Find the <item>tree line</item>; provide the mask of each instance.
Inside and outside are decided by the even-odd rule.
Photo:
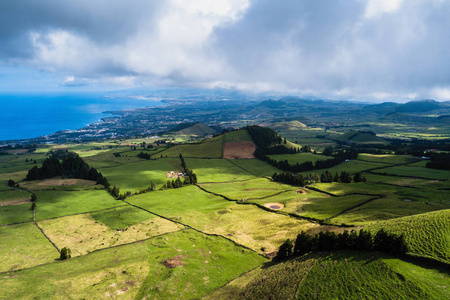
[[[89,166],[78,154],[71,152],[66,152],[66,153],[61,162],[57,157],[61,154],[53,155],[44,160],[41,167],[35,166],[29,170],[26,176],[26,180],[30,181],[51,178],[58,176],[61,176],[65,178],[73,178],[91,180],[96,181],[97,184],[101,184],[108,190],[110,186],[106,178],[94,168]]]
[[[327,170],[319,176],[314,173],[305,175],[301,174],[296,174],[291,172],[275,173],[272,175],[272,179],[277,182],[281,182],[286,184],[298,186],[305,186],[305,185],[317,182],[328,183],[334,182],[345,183],[351,183],[352,181],[357,182],[366,182],[367,180],[360,172],[356,173],[352,178],[349,172],[345,171],[339,172],[341,173],[336,172],[334,176],[332,173]]]
[[[450,170],[450,153],[445,153],[429,152],[425,154],[431,159],[428,163],[427,161],[426,167],[429,168],[444,170]]]
[[[330,231],[322,231],[318,234],[314,235],[309,235],[303,231],[298,235],[294,244],[289,238],[280,246],[277,254],[274,258],[275,261],[280,261],[299,256],[312,252],[321,251],[346,250],[379,251],[390,253],[404,254],[409,250],[403,235],[393,234],[381,229],[373,235],[370,231],[366,231],[362,229],[358,232],[353,230],[349,232],[346,230],[342,233],[337,234]]]

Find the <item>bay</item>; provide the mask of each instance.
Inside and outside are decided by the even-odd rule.
[[[0,95],[0,140],[6,140],[27,139],[50,134],[62,130],[77,129],[101,120],[101,118],[109,115],[104,111],[110,111],[125,110],[146,107],[152,107],[162,105],[159,101],[144,100],[131,98],[107,98],[102,95],[96,94],[61,94],[55,95],[43,94],[25,95]]]

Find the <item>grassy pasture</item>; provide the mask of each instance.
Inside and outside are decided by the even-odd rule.
[[[371,202],[349,211],[337,217],[332,219],[332,222],[338,224],[345,223],[359,226],[372,224],[381,221],[423,213],[445,209],[449,209],[448,205],[437,203],[430,203],[428,204],[423,202],[398,200],[396,197],[388,196]]]
[[[265,247],[265,252],[272,252],[287,238],[294,238],[299,231],[309,229],[318,225],[278,214],[265,211],[252,205],[237,204],[204,192],[197,187],[192,186],[179,189],[153,192],[136,196],[129,198],[129,202],[138,206],[206,232],[225,236],[239,243],[258,251],[263,252],[260,247]]]
[[[126,152],[127,155],[124,155],[120,157],[116,157],[111,153],[107,153],[94,155],[87,157],[82,158],[91,166],[98,169],[103,168],[108,168],[122,166],[120,165],[136,162],[143,160],[136,155],[141,151],[133,151],[136,153],[130,154],[133,152]]]
[[[300,299],[370,299],[429,299],[429,294],[414,282],[406,279],[403,275],[398,274],[391,269],[378,257],[372,253],[356,252],[340,252],[338,253],[328,254],[321,258],[309,272],[306,277],[301,283],[296,296]]]
[[[33,214],[31,208],[31,203],[27,204],[15,205],[6,205],[0,206],[0,225],[7,224],[19,223],[24,222],[28,222],[33,220]]]
[[[12,173],[22,171],[27,171],[36,165],[40,166],[42,162],[47,156],[44,154],[29,153],[31,154],[14,155],[10,155],[0,156],[0,173]],[[37,160],[37,164],[34,164],[33,160]],[[32,161],[26,162],[25,160],[27,159]]]
[[[26,171],[22,171],[7,173],[0,173],[0,180],[5,182],[5,184],[10,179],[15,180],[13,181],[19,182],[23,180],[26,176],[28,172],[28,170]]]
[[[0,203],[4,203],[21,201],[25,201],[30,200],[31,193],[25,190],[19,189],[14,189],[10,188],[8,189],[0,190]]]
[[[371,231],[375,232],[383,228],[387,231],[397,234],[404,234],[410,253],[420,256],[426,257],[449,263],[450,263],[450,209],[405,217],[382,222],[366,227]]]
[[[166,159],[148,160],[141,159],[136,162],[121,165],[116,167],[102,168],[98,169],[108,180],[111,186],[116,185],[121,189],[121,192],[129,191],[134,192],[151,186],[151,180],[156,183],[158,188],[167,182],[166,172],[172,171],[176,171],[178,166],[180,163],[179,159],[174,159],[170,158]]]
[[[412,156],[408,155],[388,155],[390,154],[383,155],[379,155],[363,153],[358,154],[358,160],[380,163],[391,164],[395,164],[408,163],[417,160],[417,157]]]
[[[84,255],[95,250],[124,244],[145,239],[162,234],[179,230],[185,227],[133,207],[127,206],[114,209],[89,214],[84,214],[40,221],[39,224],[46,234],[60,249],[63,247],[69,247],[72,252],[72,256],[77,256]]]
[[[405,166],[395,166],[397,167],[392,167],[374,171],[375,173],[380,174],[388,174],[404,176],[410,176],[427,178],[443,180],[448,180],[450,177],[450,172],[445,170],[439,170],[428,168],[421,167]]]
[[[40,220],[70,215],[105,209],[114,207],[124,205],[122,201],[117,201],[104,190],[87,190],[83,191],[39,191],[35,193],[37,197],[36,206],[36,220]]]
[[[103,185],[97,185],[95,181],[86,180],[80,179],[63,179],[59,177],[49,179],[30,181],[25,181],[19,184],[20,186],[29,190],[33,192],[41,190],[56,190],[73,191],[95,189],[104,189]]]
[[[338,214],[347,209],[351,208],[356,205],[363,203],[370,199],[374,196],[354,195],[347,195],[349,196],[332,197],[328,197],[312,199],[305,200],[303,205],[297,205],[296,213],[302,216],[309,217],[322,220],[330,218]],[[331,221],[336,224],[340,224],[341,223],[336,223]]]
[[[299,283],[307,276],[307,272],[312,268],[317,261],[318,255],[312,254],[299,259],[295,259],[280,263],[268,263],[251,271],[243,276],[237,278],[207,296],[206,299],[212,300],[219,299],[292,299],[297,292]]]
[[[238,167],[227,160],[223,159],[202,159],[189,158],[185,159],[187,166],[195,172],[197,176],[199,183],[218,182],[237,181],[242,180],[246,180],[255,178],[255,176],[248,172]]]
[[[282,171],[272,166],[266,162],[262,161],[258,159],[233,159],[232,162],[242,168],[246,170],[250,173],[260,177],[265,176],[271,177],[274,173],[278,173],[282,172]]]
[[[387,167],[391,164],[385,163],[380,163],[370,162],[358,160],[349,160],[351,161],[341,163],[331,168],[326,169],[326,170],[330,171],[333,175],[337,172],[347,171],[348,172],[353,175],[354,174],[358,172],[361,172],[369,169],[386,166]],[[319,175],[323,173],[325,169],[320,169],[322,170],[318,170],[302,172],[301,174],[306,174],[315,173]],[[383,173],[384,171],[386,169],[383,169]]]
[[[227,133],[224,135],[224,139],[223,141],[224,143],[235,142],[251,142],[252,140],[251,136],[250,135],[247,130],[243,129],[245,130],[239,130]]]
[[[148,295],[147,299],[186,299],[199,298],[221,286],[240,274],[261,264],[265,259],[222,238],[205,236],[191,230],[187,230],[154,238],[149,240],[94,252],[91,254],[30,269],[19,271],[13,274],[1,274],[2,289],[0,291],[0,299],[50,299],[74,299],[91,298],[94,294],[100,298],[129,299],[135,298],[142,299]],[[167,259],[179,256],[182,264],[171,269],[164,266],[163,262]],[[41,284],[44,277],[46,284]]]
[[[10,271],[35,266],[40,264],[52,262],[59,257],[59,253],[51,244],[33,223],[26,223],[24,224],[6,226],[0,226],[0,239],[2,242],[2,247],[0,247],[0,255],[2,258],[2,262],[0,265],[0,272]]]
[[[200,158],[222,158],[223,140],[223,136],[217,136],[217,137],[205,140],[200,143],[190,144],[186,144],[174,146],[155,155],[158,157],[161,155],[164,157],[174,157],[178,158],[180,152],[185,158],[189,157]]]
[[[318,160],[325,160],[331,158],[326,156],[320,155],[316,155],[312,153],[298,153],[296,154],[281,154],[267,155],[272,159],[273,159],[277,161],[282,161],[287,160],[290,164],[294,164],[298,163],[300,164],[308,161],[312,161],[313,163]]]
[[[294,189],[291,186],[277,183],[265,178],[258,178],[250,180],[239,182],[220,183],[216,184],[215,183],[207,184],[201,184],[201,188],[202,187],[211,192],[218,194],[223,195],[231,199],[236,200],[259,198],[267,197],[275,194]]]

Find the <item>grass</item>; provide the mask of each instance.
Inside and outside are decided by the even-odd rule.
[[[20,186],[28,190],[33,192],[41,190],[54,190],[75,191],[79,190],[100,189],[105,188],[101,185],[97,185],[95,181],[79,179],[64,179],[56,177],[49,179],[43,180],[27,181],[21,182]]]
[[[127,206],[114,209],[89,214],[84,214],[40,221],[39,225],[50,239],[60,248],[69,247],[72,252],[72,256],[78,256],[87,254],[95,250],[116,246],[145,239],[165,233],[177,231],[185,227],[133,207]]]
[[[374,171],[375,173],[380,174],[388,174],[404,176],[409,176],[426,178],[444,180],[448,180],[450,176],[450,172],[445,170],[438,170],[429,168],[409,166],[398,166],[396,167],[392,167]]]
[[[347,171],[351,174],[355,174],[355,173],[364,171],[369,169],[386,166],[387,167],[391,165],[387,163],[380,163],[370,162],[358,160],[349,160],[351,161],[341,163],[331,168],[326,169],[331,172],[333,175],[337,172]],[[321,174],[326,170],[324,169],[320,169],[322,170],[308,171],[302,173],[304,174],[315,173],[320,175]]]
[[[222,238],[206,236],[191,230],[187,230],[162,236],[142,242],[99,251],[83,256],[30,269],[19,271],[13,274],[1,274],[2,289],[0,291],[0,298],[5,299],[77,299],[97,297],[102,298],[131,299],[135,298],[140,299],[148,295],[148,299],[186,299],[199,298],[221,286],[242,273],[251,269],[262,263],[265,259]],[[166,268],[162,262],[166,259],[181,256],[182,265],[171,269]],[[44,277],[46,284],[41,284]]]
[[[443,210],[385,221],[369,226],[368,229],[375,232],[383,228],[387,231],[400,235],[404,234],[408,247],[408,252],[420,256],[434,259],[443,262],[450,263],[450,209]]]
[[[246,129],[241,129],[243,130],[239,130],[227,133],[224,136],[224,143],[235,142],[250,142],[253,140],[252,139],[250,135]]]
[[[233,159],[232,162],[233,163],[241,168],[245,169],[245,170],[254,175],[260,177],[264,176],[271,177],[274,173],[278,173],[282,172],[282,171],[272,166],[266,162],[262,161],[258,159]]]
[[[200,159],[189,158],[185,159],[187,166],[195,172],[197,176],[199,183],[218,182],[237,181],[242,180],[246,180],[255,178],[255,176],[248,172],[238,167],[227,160],[223,159]]]
[[[27,204],[15,205],[0,206],[0,225],[7,224],[19,223],[24,222],[28,222],[33,220],[33,214],[31,208],[31,203]]]
[[[0,202],[4,202],[19,201],[24,200],[22,201],[30,200],[31,194],[31,193],[25,190],[19,189],[7,189],[3,190],[0,190]]]
[[[166,159],[148,160],[141,159],[137,162],[130,163],[121,165],[116,167],[104,168],[98,169],[108,180],[111,186],[116,185],[121,189],[121,192],[129,191],[134,192],[151,187],[151,181],[154,181],[158,187],[160,187],[167,182],[166,172],[172,171],[176,171],[177,167],[180,163],[179,159],[174,159],[170,158]]]
[[[87,191],[39,191],[35,193],[37,197],[36,206],[36,219],[40,220],[64,216],[74,214],[84,213],[113,207],[123,205],[123,203],[114,199],[104,190],[89,190]]]
[[[313,267],[317,260],[317,255],[309,255],[300,259],[295,259],[280,263],[268,263],[230,282],[226,285],[207,296],[206,299],[212,300],[219,299],[292,299],[296,293],[299,285],[306,276],[308,271]]]
[[[302,216],[318,219],[322,220],[331,218],[347,209],[351,208],[364,202],[374,197],[373,196],[355,195],[347,195],[349,196],[331,197],[313,199],[306,200],[302,206],[298,205],[297,208],[296,213]],[[332,222],[336,224],[341,224],[339,223]]]
[[[377,155],[364,153],[360,153],[358,156],[358,160],[366,161],[371,162],[375,162],[389,164],[393,164],[408,163],[418,159],[416,157],[408,155],[388,155],[390,154],[382,155]]]
[[[320,155],[316,155],[312,153],[299,153],[295,154],[281,154],[267,155],[272,159],[273,159],[277,161],[282,161],[286,160],[291,164],[296,164],[296,163],[300,164],[308,161],[312,161],[313,163],[318,160],[326,160],[332,158],[326,156]]]
[[[0,247],[0,255],[2,258],[2,262],[0,265],[0,272],[10,271],[35,266],[46,263],[52,262],[59,257],[59,253],[51,244],[34,224],[30,223],[22,224],[6,226],[0,226],[0,239],[2,242],[2,247]]]
[[[428,204],[423,202],[398,200],[395,197],[389,196],[371,202],[349,211],[331,220],[335,223],[338,224],[342,223],[360,226],[373,224],[379,221],[387,220],[402,217],[439,210],[450,208],[447,204],[431,203]]]
[[[205,140],[200,143],[192,144],[186,144],[174,146],[157,154],[156,153],[156,157],[178,157],[180,153],[186,158],[188,157],[199,158],[222,158],[223,140],[223,136],[217,136],[217,137]]]
[[[407,279],[403,275],[393,271],[376,254],[359,252],[341,252],[326,255],[317,262],[302,282],[298,290],[297,295],[298,299],[379,299],[429,299],[429,294],[414,282]]]
[[[281,192],[288,191],[294,189],[291,186],[277,183],[265,178],[258,178],[250,180],[240,182],[236,182],[213,184],[215,183],[207,184],[201,184],[201,187],[211,192],[222,195],[234,200],[250,199],[267,197]]]
[[[286,238],[294,238],[298,232],[318,226],[317,224],[266,211],[251,205],[238,204],[224,200],[220,197],[206,193],[194,186],[172,190],[160,191],[140,195],[129,198],[129,202],[138,206],[208,233],[221,235],[260,252],[274,252]],[[260,249],[264,246],[264,251]]]

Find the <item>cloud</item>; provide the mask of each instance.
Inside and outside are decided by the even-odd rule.
[[[15,66],[19,68],[41,70],[60,78],[59,85],[68,86],[134,85],[165,86],[221,87],[255,90],[274,90],[282,92],[334,97],[405,99],[436,96],[443,101],[449,95],[443,91],[450,89],[450,57],[447,52],[450,45],[449,28],[450,1],[436,0],[339,0],[329,1],[285,0],[281,1],[259,0],[216,0],[213,5],[209,0],[130,1],[86,0],[70,1],[48,0],[40,1],[24,0],[20,1],[5,1],[0,4],[0,68]]]

